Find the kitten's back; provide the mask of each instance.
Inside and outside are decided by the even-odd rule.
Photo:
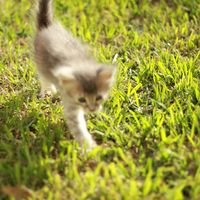
[[[55,23],[50,26],[49,27],[38,32],[35,39],[35,53],[37,57],[37,59],[41,59],[40,58],[46,62],[48,62],[48,60],[52,60],[51,61],[48,65],[49,69],[50,68],[54,66],[59,65],[69,64],[70,60],[79,58],[80,59],[86,56],[86,47],[80,44],[77,40],[72,37],[70,33],[65,30],[59,23]],[[54,61],[54,63],[50,63],[53,61]]]
[[[34,44],[35,50],[35,58],[39,71],[47,73],[47,70],[52,69],[57,66],[62,65],[70,65],[72,61],[76,61],[78,59],[83,60],[88,58],[87,53],[88,51],[86,46],[82,44],[74,38],[73,38],[71,34],[64,29],[61,24],[57,23],[58,22],[53,22],[52,0],[39,0],[39,8],[37,16],[37,31]]]

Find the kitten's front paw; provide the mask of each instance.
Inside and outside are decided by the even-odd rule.
[[[48,96],[51,96],[51,94],[46,92],[47,91],[43,92],[45,91],[41,91],[37,96],[38,99],[43,99]]]
[[[97,145],[95,141],[93,139],[89,139],[89,140],[85,138],[83,138],[83,139],[78,141],[79,145],[83,148],[87,150],[85,151],[90,151],[94,149]]]
[[[55,86],[52,84],[50,85],[49,85],[45,87],[43,85],[41,88],[40,95],[43,99],[45,96],[52,96],[56,94],[57,94],[57,90]]]
[[[41,98],[45,98],[47,96],[53,96],[53,95],[52,91],[48,90],[44,90],[46,91],[41,91],[39,95],[40,95]]]
[[[87,151],[90,151],[94,149],[97,145],[95,141],[93,140],[92,140],[87,147]]]

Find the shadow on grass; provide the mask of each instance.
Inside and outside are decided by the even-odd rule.
[[[43,185],[44,181],[47,177],[47,171],[52,169],[53,164],[59,156],[60,153],[66,153],[67,149],[59,144],[62,142],[71,139],[67,126],[62,117],[53,121],[50,114],[54,114],[51,108],[53,106],[58,106],[56,102],[48,104],[49,98],[45,99],[38,99],[29,92],[24,92],[7,99],[2,103],[0,103],[0,187],[7,185],[25,185],[32,188],[37,188]],[[63,162],[59,161],[60,170],[62,171]]]

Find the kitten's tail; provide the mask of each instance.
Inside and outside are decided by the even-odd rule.
[[[39,0],[39,9],[37,15],[37,26],[38,30],[42,30],[42,29],[46,28],[52,24],[53,20],[53,15],[52,4],[52,0]]]

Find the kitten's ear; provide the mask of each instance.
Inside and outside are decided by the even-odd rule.
[[[112,66],[104,66],[97,71],[97,74],[98,78],[101,82],[110,84],[114,81],[114,77],[116,72],[116,66],[114,65],[110,65]]]
[[[57,68],[52,70],[52,75],[53,73],[54,77],[56,77],[60,86],[66,86],[71,84],[75,81],[75,77],[74,77],[72,69],[71,69],[68,67],[59,67]]]

